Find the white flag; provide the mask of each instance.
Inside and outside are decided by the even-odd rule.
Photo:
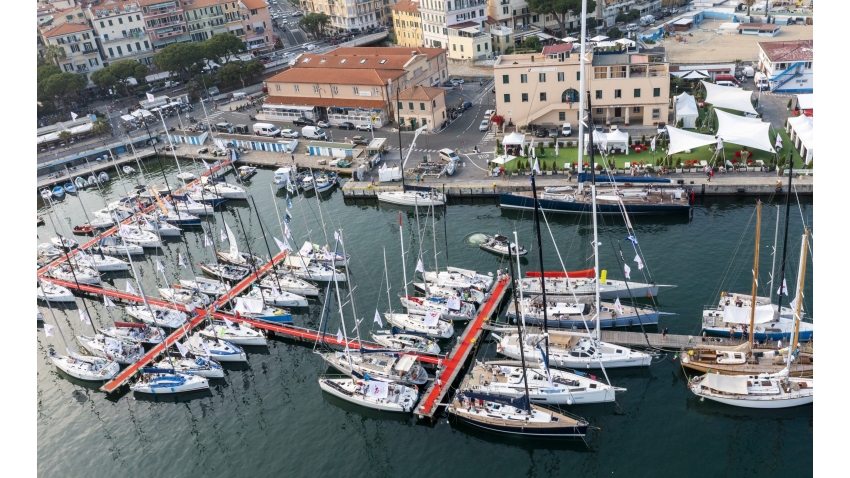
[[[557,140],[555,143],[555,156],[558,156],[559,147],[559,143]]]
[[[626,279],[630,279],[630,273],[631,269],[630,268],[627,264],[624,264],[624,275]]]
[[[653,151],[654,152],[656,148],[656,137],[652,137],[651,142],[651,151]]]
[[[180,354],[185,358],[187,353],[188,353],[188,349],[181,343],[179,342],[175,342],[175,344]]]
[[[787,286],[785,279],[783,277],[783,282],[780,288],[778,289],[777,294],[783,294],[787,296],[788,295]]]
[[[183,266],[181,267],[186,268],[187,266],[184,261],[182,256],[179,252],[178,255],[178,265]]]
[[[534,172],[539,175],[541,172],[537,158],[535,156],[535,160],[533,168]]]
[[[126,283],[126,292],[130,294],[136,295],[136,292],[129,280]]]
[[[206,341],[202,341],[204,342],[201,342],[201,347],[204,352],[207,356],[211,356],[211,352],[208,345]]]
[[[292,250],[290,245],[288,243],[284,237],[284,241],[282,241],[274,237],[274,239],[281,252],[285,252],[290,251]]]
[[[227,236],[224,230],[222,229],[221,228],[220,233],[221,241],[223,242],[228,240]]]
[[[202,159],[203,164],[206,170],[211,170],[211,168],[209,164],[205,162],[206,161]]]
[[[204,246],[207,247],[213,246],[213,244],[208,235],[206,233],[204,236]]]
[[[440,315],[437,311],[430,310],[425,314],[424,321],[424,325],[427,327],[437,327]]]
[[[115,307],[115,305],[113,301],[111,301],[104,293],[104,306],[107,307]]]
[[[335,240],[344,245],[343,240],[341,236],[338,232],[335,231],[334,234]]]
[[[386,382],[375,380],[368,381],[367,396],[378,398],[388,398],[388,383]]]
[[[454,311],[460,310],[461,305],[459,297],[455,296],[450,296],[447,301],[447,305],[450,310],[456,310]]]
[[[336,337],[338,342],[343,343],[343,336],[341,331],[338,327],[338,332]]]
[[[383,327],[382,319],[381,318],[379,313],[377,309],[376,310],[375,316],[374,318],[374,322],[375,322],[380,326],[378,327]]]
[[[53,336],[53,332],[52,332],[55,327],[46,323],[44,325],[44,330],[46,337],[51,337]]]
[[[293,239],[290,229],[287,224],[284,224],[285,236],[291,238],[289,239]]]
[[[622,316],[624,313],[621,303],[618,296],[615,301],[615,307],[620,315]]]
[[[148,92],[147,94],[146,92],[147,99],[152,102],[155,101],[155,96],[152,94]]]
[[[233,328],[234,322],[226,318],[223,319],[225,323],[228,328]]]
[[[81,321],[88,323],[86,324],[91,324],[91,321],[88,315],[84,310],[80,309],[79,314]]]
[[[418,272],[424,273],[424,265],[421,259],[418,259],[417,263],[416,268],[415,270]]]
[[[71,111],[70,115],[72,119],[72,121],[75,121],[77,119],[78,115],[76,113],[72,112]]]
[[[641,270],[642,270],[644,266],[642,261],[640,257],[636,253],[634,260],[638,265],[638,269]]]
[[[165,270],[163,265],[159,260],[155,260],[157,272],[158,271],[164,274]]]

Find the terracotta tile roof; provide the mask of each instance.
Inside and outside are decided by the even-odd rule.
[[[266,83],[322,83],[378,86],[387,84],[387,80],[400,78],[407,73],[403,70],[352,69],[331,67],[325,68],[304,68],[297,67],[291,68],[268,79]]]
[[[772,62],[783,61],[813,61],[813,40],[802,40],[800,41],[790,41],[760,42],[758,43],[767,56]]]
[[[264,101],[264,103],[279,105],[318,106],[329,107],[352,108],[361,108],[380,109],[386,106],[386,101],[382,100],[367,99],[325,98],[321,98],[297,96],[269,96]]]
[[[445,90],[441,88],[417,86],[402,91],[398,96],[398,100],[431,100],[441,95],[445,95]]]
[[[497,24],[497,20],[490,16],[488,16],[486,22],[487,24],[492,25]]]
[[[418,2],[415,2],[411,0],[401,0],[390,9],[398,11],[403,11],[411,13],[419,14],[419,6]]]
[[[340,67],[348,69],[391,70],[402,70],[412,57],[411,55],[404,56],[400,55],[388,57],[384,56],[359,55],[343,54],[336,54],[332,51],[324,54],[305,54],[300,57],[295,68],[333,68]]]
[[[390,58],[396,56],[403,56],[409,58],[413,50],[419,54],[423,54],[427,55],[429,59],[437,56],[448,51],[446,49],[422,47],[340,47],[328,53],[332,55],[351,55],[366,56],[384,58]]]
[[[169,0],[137,0],[138,4],[141,6],[146,6],[164,3]],[[174,0],[174,4],[175,3],[180,7],[182,7],[182,2],[178,1],[179,0]]]
[[[561,53],[562,52],[568,52],[572,50],[573,44],[571,43],[561,43],[563,44],[553,45],[547,46],[543,48],[542,53],[544,55]]]
[[[239,0],[247,9],[258,9],[267,8],[266,3],[262,0]]]
[[[70,34],[85,31],[91,31],[92,29],[90,26],[86,25],[71,23],[65,23],[61,25],[43,33],[45,37],[52,37]]]
[[[467,21],[469,22],[465,22],[457,24],[452,25],[446,28],[457,30],[470,27],[475,27],[479,26],[479,22],[473,21]]]

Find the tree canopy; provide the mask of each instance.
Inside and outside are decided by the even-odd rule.
[[[153,56],[153,63],[162,70],[169,71],[180,76],[187,80],[191,78],[191,73],[190,68],[205,57],[200,43],[194,43],[182,42],[168,45]]]
[[[306,15],[299,20],[299,25],[312,34],[317,37],[324,32],[325,27],[330,23],[330,18],[327,14],[320,12],[316,13],[310,13]]]
[[[528,0],[528,4],[529,8],[532,12],[546,14],[552,14],[559,26],[562,34],[566,34],[567,31],[566,26],[567,19],[572,11],[573,16],[580,16],[582,8],[582,0]],[[591,14],[596,8],[596,0],[587,0],[587,11]]]
[[[247,49],[245,43],[237,37],[228,33],[218,34],[200,44],[202,49],[204,58],[216,62],[220,61],[223,57],[225,62],[229,62],[232,56]]]
[[[63,109],[65,98],[77,94],[87,86],[88,82],[83,75],[67,72],[60,73],[51,75],[39,81],[37,86],[37,90],[39,97],[48,98],[52,101],[57,109]]]

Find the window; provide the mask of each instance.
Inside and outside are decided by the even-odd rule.
[[[132,52],[131,44],[128,44],[126,45],[128,52]]]
[[[121,46],[116,46],[117,51],[119,56],[124,54],[123,53]]]
[[[522,102],[528,102],[528,95],[527,93],[523,93],[522,92],[521,97]]]
[[[100,21],[100,24],[101,28],[105,28],[105,23],[102,21]]]
[[[597,79],[604,79],[608,78],[608,68],[603,66],[604,67],[594,67],[594,78]]]
[[[580,71],[577,71],[576,74],[576,81],[580,81]]]
[[[409,102],[408,105],[410,110],[414,110],[414,106],[413,102]]]
[[[293,85],[294,89],[294,90],[296,93],[300,92],[299,87],[299,85]]]
[[[353,92],[355,95],[359,95],[359,91],[358,87],[353,87]]]
[[[421,118],[421,122],[422,126],[425,126],[427,123],[427,118]]]
[[[503,83],[504,84],[509,84],[509,75],[502,75]]]
[[[541,82],[545,82],[546,80],[546,74],[544,73],[539,73],[539,81]]]
[[[559,112],[559,121],[565,121],[565,112]]]
[[[542,92],[538,95],[540,95],[540,101],[545,101],[547,100],[547,96],[545,92]]]
[[[97,58],[91,58],[90,60],[89,58],[89,63],[91,66],[95,66],[99,65]]]
[[[72,53],[79,52],[80,50],[80,49],[79,45],[75,44],[70,45],[70,49]]]
[[[596,90],[595,93],[595,99],[602,99],[602,90]]]
[[[338,94],[338,87],[336,86],[332,86],[332,90],[333,94]]]
[[[119,23],[119,24],[123,24],[123,19],[119,17],[118,19]]]
[[[640,96],[641,92],[639,88],[635,88],[634,91],[634,98],[640,98]]]
[[[559,82],[563,82],[565,77],[564,73],[562,72],[558,72],[557,75],[557,81]]]
[[[640,113],[640,107],[638,106],[632,108],[632,113]]]
[[[144,41],[145,48],[146,50],[151,48],[150,47],[149,44],[147,40]]]
[[[420,102],[420,110],[425,110],[425,104],[424,102]]]
[[[622,96],[622,90],[620,89],[615,89],[614,93],[614,97],[617,98],[621,98]]]
[[[436,108],[436,100],[432,100],[432,107],[435,108]]]
[[[112,48],[108,48],[109,55],[110,57],[114,56],[114,54]]]
[[[652,119],[660,119],[660,109],[657,108],[652,110]]]
[[[456,51],[456,44],[452,44],[452,50],[455,51]]]
[[[596,109],[596,113],[597,115],[601,115],[603,111],[603,109],[601,108],[594,108]]]
[[[527,74],[521,74],[521,83],[527,83]]]
[[[67,63],[63,65],[66,72],[71,72],[73,71],[73,67],[72,64],[68,63]]]
[[[111,19],[109,20],[108,21],[109,26],[113,26],[113,23]]]
[[[314,93],[319,93],[319,89],[318,85],[313,85],[313,89]]]
[[[141,47],[139,42],[136,42],[135,44],[138,51],[141,51]]]
[[[276,87],[276,91],[279,92],[281,91],[281,88],[279,84],[276,84],[275,87]]]
[[[401,110],[403,109],[403,104],[402,102],[398,102],[398,109]]]
[[[504,101],[505,103],[510,102],[510,94],[504,94]]]
[[[653,97],[660,97],[660,93],[661,89],[659,88],[654,88],[653,91]]]
[[[478,44],[477,47],[477,51],[480,52],[481,50],[481,44]]]
[[[464,46],[462,45],[460,45],[460,51],[463,52],[464,50]]]

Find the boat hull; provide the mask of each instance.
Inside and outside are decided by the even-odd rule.
[[[639,316],[634,315],[630,316],[617,316],[616,318],[602,319],[599,324],[600,328],[629,327],[642,325],[645,326],[658,324],[659,317],[658,313],[646,313]],[[581,318],[573,319],[550,319],[546,320],[548,327],[556,328],[573,329],[573,328],[584,329],[586,323],[590,329],[595,329],[597,323],[592,320],[582,321]],[[525,323],[532,325],[542,325],[544,321],[543,318],[525,315]],[[515,314],[509,313],[508,317],[515,320]]]
[[[551,200],[538,198],[540,209],[550,212],[561,213],[589,214],[593,212],[590,202],[584,202],[576,201],[572,202]],[[674,203],[660,204],[634,204],[624,203],[625,211],[630,214],[684,213],[689,211],[690,207],[687,203],[679,204]],[[514,209],[534,210],[534,198],[510,194],[500,194],[500,207]],[[597,211],[601,214],[621,214],[620,204],[616,202],[609,203],[597,203]]]
[[[508,423],[501,424],[494,422],[484,422],[471,419],[450,409],[448,413],[455,418],[457,422],[492,432],[513,434],[516,435],[542,437],[585,437],[587,430],[587,425],[578,426],[535,428],[509,425]]]
[[[418,393],[412,394],[408,394],[400,399],[400,403],[371,397],[367,397],[350,390],[351,379],[335,379],[319,378],[319,385],[322,390],[327,393],[350,403],[380,411],[403,413],[408,413],[412,412],[416,405],[418,398]]]

